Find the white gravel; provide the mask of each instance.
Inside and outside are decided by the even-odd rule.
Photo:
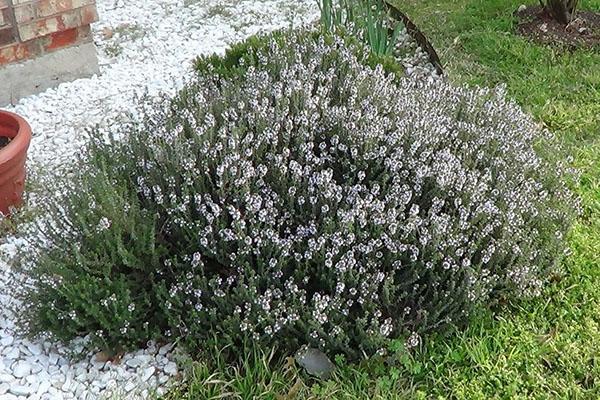
[[[128,112],[135,112],[138,96],[146,92],[153,96],[163,92],[172,94],[180,88],[191,69],[193,59],[200,54],[221,53],[231,44],[255,33],[315,21],[318,15],[316,0],[97,0],[101,22],[94,25],[94,38],[99,51],[101,75],[62,84],[41,94],[27,97],[7,109],[19,113],[31,124],[34,134],[29,154],[29,169],[37,175],[57,167],[70,165],[74,154],[86,141],[85,127],[97,124],[103,125]],[[23,243],[23,239],[8,237],[0,248],[0,399],[94,399],[119,397],[124,399],[147,398],[151,392],[161,393],[179,372],[172,344],[160,347],[152,343],[137,352],[125,354],[119,362],[104,361],[101,356],[88,353],[81,358],[71,357],[83,348],[86,339],[77,340],[66,347],[43,340],[33,341],[20,337],[15,331],[15,317],[10,310],[20,307],[13,295],[22,277],[11,268],[18,249]],[[410,74],[432,70],[417,48],[415,55],[402,60]]]
[[[255,33],[313,21],[317,18],[318,9],[315,0],[97,0],[100,22],[94,25],[94,39],[99,49],[101,75],[62,84],[41,94],[23,99],[12,109],[26,118],[31,125],[35,136],[30,154],[31,162],[42,164],[68,162],[70,154],[85,141],[84,127],[109,121],[125,112],[136,110],[135,97],[147,92],[151,95],[177,92],[190,72],[193,59],[201,54],[222,53],[231,44]]]

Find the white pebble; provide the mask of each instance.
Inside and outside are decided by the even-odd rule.
[[[177,366],[175,363],[170,361],[170,362],[167,363],[163,370],[166,374],[168,374],[172,376],[176,375],[178,371]]]
[[[28,396],[36,391],[37,387],[36,390],[29,386],[21,385],[14,385],[10,387],[9,392],[17,396]]]
[[[144,370],[141,380],[144,382],[148,381],[149,378],[154,375],[156,369],[152,366]]]
[[[22,378],[28,375],[31,371],[31,367],[27,362],[23,361],[18,361],[13,365],[12,370],[13,375],[17,378]]]

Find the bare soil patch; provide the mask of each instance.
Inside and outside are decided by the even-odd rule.
[[[518,19],[517,32],[521,35],[535,42],[540,43],[554,45],[560,45],[572,48],[596,48],[600,49],[600,13],[586,10],[579,10],[572,22],[567,25],[561,23],[552,18],[550,14],[540,5],[527,7],[523,10],[518,11],[514,14]]]

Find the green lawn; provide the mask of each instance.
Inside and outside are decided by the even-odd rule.
[[[395,0],[399,5],[431,39],[445,65],[448,77],[456,83],[492,86],[503,83],[512,97],[563,140],[582,175],[575,188],[581,196],[584,212],[569,238],[572,255],[564,261],[564,273],[537,300],[508,305],[494,314],[486,313],[475,319],[466,331],[452,333],[444,338],[430,338],[427,345],[419,354],[392,365],[374,361],[359,365],[348,365],[338,359],[342,366],[334,379],[324,382],[311,380],[291,366],[269,361],[268,355],[250,354],[242,366],[235,368],[222,362],[195,364],[190,385],[173,392],[170,398],[208,399],[215,398],[307,399],[312,398],[347,399],[600,399],[600,49],[569,52],[536,45],[514,35],[512,13],[524,0]],[[583,7],[600,11],[600,0],[583,0]]]

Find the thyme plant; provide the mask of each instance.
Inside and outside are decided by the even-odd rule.
[[[202,349],[209,339],[236,349],[246,342],[293,352],[305,344],[355,357],[383,351],[391,338],[406,338],[407,346],[418,346],[423,334],[467,321],[473,310],[490,304],[500,296],[524,297],[537,295],[564,250],[563,238],[569,226],[575,202],[564,181],[570,173],[565,165],[535,149],[542,143],[554,155],[553,139],[500,90],[461,88],[445,82],[417,84],[368,65],[370,51],[342,37],[302,30],[255,39],[256,46],[235,48],[231,54],[199,60],[197,76],[174,98],[142,103],[139,122],[114,127],[112,135],[99,131],[82,158],[74,180],[58,198],[50,198],[30,273],[33,285],[27,296],[33,306],[26,315],[32,332],[49,331],[63,340],[88,333],[99,346],[114,348],[133,346],[148,339],[179,339],[193,349]]]

